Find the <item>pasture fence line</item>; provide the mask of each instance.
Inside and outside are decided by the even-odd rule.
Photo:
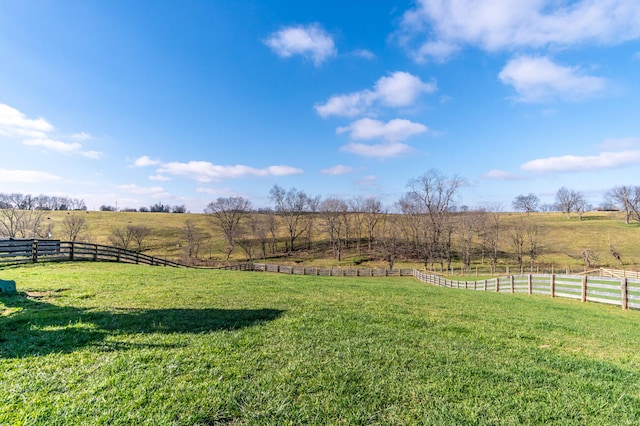
[[[516,293],[537,294],[575,299],[585,302],[595,302],[619,306],[623,309],[640,309],[640,279],[624,277],[616,277],[556,274],[531,274],[513,275],[480,280],[452,280],[438,275],[426,273],[413,269],[413,277],[422,282],[442,287],[471,290]]]
[[[118,262],[136,264],[144,264],[153,266],[186,267],[185,265],[165,259],[151,256],[138,252],[110,246],[78,242],[67,242],[55,240],[8,239],[10,240],[0,240],[0,264],[5,263],[15,264],[28,263],[35,263],[43,261],[97,261]]]
[[[289,266],[273,264],[257,263],[253,263],[254,271],[279,273],[293,275],[331,276],[342,277],[390,277],[413,276],[413,269],[409,268],[387,269],[389,268],[346,268],[324,267],[294,266]]]

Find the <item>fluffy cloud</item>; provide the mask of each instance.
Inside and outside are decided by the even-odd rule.
[[[397,142],[402,141],[414,135],[429,131],[427,127],[419,123],[412,122],[404,119],[394,119],[386,123],[381,121],[368,118],[364,118],[351,123],[349,126],[337,128],[337,133],[349,132],[352,140],[368,140],[381,138],[391,142]]]
[[[353,168],[348,166],[341,165],[337,165],[330,168],[321,170],[320,172],[327,175],[334,176],[342,175],[347,174],[353,172]]]
[[[611,168],[640,163],[640,150],[627,150],[616,152],[603,152],[597,155],[589,156],[581,156],[569,155],[532,160],[520,165],[522,170],[534,172],[553,172],[584,171]]]
[[[141,167],[152,166],[160,164],[161,162],[157,160],[154,160],[147,156],[144,156],[140,157],[134,161],[133,165],[137,167]]]
[[[354,117],[365,113],[376,104],[388,107],[407,107],[413,105],[422,93],[433,93],[437,88],[435,83],[425,83],[418,77],[406,72],[397,71],[379,79],[374,85],[373,90],[367,89],[357,92],[346,94],[333,95],[323,104],[317,104],[315,108],[318,114],[323,117],[336,116]]]
[[[54,132],[54,127],[43,118],[31,119],[18,110],[5,104],[0,104],[0,135],[12,138],[17,138],[22,139],[22,143],[27,146],[42,148],[49,151],[53,151],[68,154],[74,154],[83,156],[87,158],[95,159],[100,158],[102,154],[96,151],[83,151],[83,146],[79,141],[90,139],[92,137],[87,133],[77,133],[69,137],[76,142],[66,142],[53,139],[50,134]]]
[[[524,56],[510,60],[499,74],[500,80],[505,84],[512,86],[518,94],[517,99],[522,102],[548,102],[556,99],[569,100],[578,100],[604,91],[607,85],[607,80],[602,78],[584,75],[578,68],[561,66],[556,64],[546,57],[532,57]]]
[[[159,186],[149,187],[142,187],[136,184],[126,184],[122,185],[118,185],[117,188],[125,192],[132,194],[141,195],[145,195],[154,198],[168,197],[170,194],[166,192],[164,188]]]
[[[63,180],[61,177],[47,172],[28,170],[14,170],[0,169],[0,182],[11,183],[39,183]]]
[[[336,55],[336,48],[332,37],[318,24],[313,24],[305,26],[298,26],[286,27],[270,35],[264,42],[268,46],[279,56],[286,58],[296,55],[301,55],[312,59],[316,66],[320,64],[329,58]]]
[[[163,163],[157,170],[160,173],[189,178],[201,182],[211,182],[223,179],[235,178],[239,178],[247,176],[284,176],[298,174],[304,172],[300,169],[282,165],[270,166],[262,169],[258,169],[242,165],[227,166],[217,165],[203,161],[191,161],[186,163],[176,162]]]
[[[393,157],[408,153],[412,151],[412,148],[408,145],[398,142],[394,142],[370,145],[361,143],[352,142],[342,147],[341,150],[347,152],[357,155],[367,157],[372,157],[382,159]]]
[[[423,61],[433,59],[440,60],[445,59],[462,46],[469,45],[492,51],[547,47],[551,45],[565,47],[583,43],[612,44],[640,38],[640,9],[635,1],[623,0],[463,0],[418,0],[415,8],[406,12],[395,37],[408,49],[416,61]]]

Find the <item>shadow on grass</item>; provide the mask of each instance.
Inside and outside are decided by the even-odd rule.
[[[122,350],[137,347],[170,347],[176,345],[162,344],[142,344],[105,342],[105,337],[130,334],[174,333],[193,334],[239,329],[254,326],[277,319],[284,311],[272,309],[126,309],[106,311],[73,307],[58,306],[37,298],[29,297],[22,292],[11,295],[0,296],[0,301],[6,308],[0,310],[0,358],[13,358],[54,353],[68,353],[88,345],[95,345],[101,350]]]

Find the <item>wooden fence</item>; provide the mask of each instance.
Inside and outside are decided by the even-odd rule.
[[[156,266],[184,267],[184,265],[168,260],[150,256],[137,252],[109,246],[76,242],[62,242],[58,240],[20,240],[0,240],[0,263],[35,263],[41,261],[83,261],[81,260],[119,262],[137,264],[143,264]]]
[[[280,273],[292,275],[336,276],[343,277],[388,277],[413,276],[413,269],[408,268],[404,269],[368,268],[330,268],[299,266],[287,266],[271,264],[253,263],[255,271]]]
[[[585,275],[535,274],[514,275],[475,281],[463,281],[447,279],[437,275],[429,274],[414,269],[413,273],[414,277],[422,282],[444,287],[484,291],[515,293],[540,294],[555,297],[562,297],[576,299],[585,302],[596,302],[620,306],[624,309],[640,309],[640,279],[603,277],[597,277]]]

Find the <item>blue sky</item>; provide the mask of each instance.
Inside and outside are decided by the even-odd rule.
[[[640,1],[631,0],[444,0],[355,2],[226,0],[208,1],[93,1],[3,0],[0,4],[0,191],[70,196],[84,199],[91,210],[103,204],[137,208],[160,202],[199,212],[219,196],[245,196],[257,206],[269,206],[268,191],[275,184],[324,197],[376,196],[390,206],[402,195],[409,180],[432,168],[467,179],[459,201],[470,206],[500,205],[508,211],[515,195],[532,192],[548,203],[562,185],[581,192],[597,206],[606,191],[615,185],[640,185]]]

